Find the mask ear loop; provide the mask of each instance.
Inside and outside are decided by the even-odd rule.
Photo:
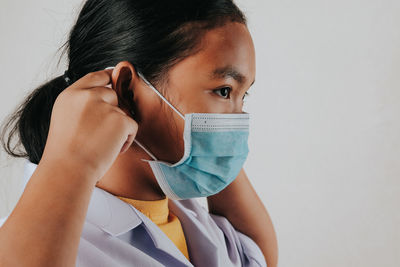
[[[138,75],[145,83],[147,85],[166,103],[184,120],[186,120],[185,119],[184,115],[177,110],[159,91],[145,78],[141,72],[137,72]],[[155,161],[157,161],[156,157],[147,149],[135,139],[134,141]],[[149,160],[141,159],[144,161],[148,161]]]
[[[157,95],[173,109],[182,119],[184,119],[184,115],[177,110],[159,91],[139,72],[137,72],[138,76],[142,78],[142,79]],[[134,142],[140,147],[155,161],[157,161],[157,158],[147,149],[138,141],[135,139],[134,138]],[[112,69],[115,67],[111,66],[106,68],[104,69]],[[143,159],[141,160],[143,161],[147,161],[149,160]]]
[[[141,147],[153,160],[157,161],[157,158],[147,149],[138,141],[135,139],[134,138],[134,142],[138,144],[140,148]],[[110,67],[106,67],[105,69],[113,69],[116,67],[112,66],[108,66]],[[147,161],[148,160],[142,159],[143,161]],[[146,82],[148,83],[147,80]]]
[[[184,115],[175,108],[160,92],[148,81],[147,80],[140,72],[137,72],[138,74],[142,79],[157,95],[166,103],[184,120],[186,120],[185,119]]]
[[[157,158],[147,149],[138,141],[135,139],[134,138],[134,142],[140,146],[138,147],[140,147],[155,161],[157,161]],[[142,161],[147,161],[146,159],[142,159]]]
[[[141,72],[137,72],[138,75],[157,95],[173,109],[182,119],[185,119],[184,115],[175,108],[160,92],[145,78]],[[104,69],[112,69],[115,67],[111,66],[106,68]]]

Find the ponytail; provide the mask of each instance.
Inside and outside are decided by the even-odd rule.
[[[52,109],[55,101],[58,96],[68,85],[64,79],[63,74],[41,85],[28,95],[12,114],[8,116],[1,126],[0,140],[3,148],[8,154],[14,157],[21,157],[28,158],[30,162],[38,164],[42,156],[48,135],[49,128]],[[25,153],[19,149],[22,144],[25,149]],[[12,142],[14,138],[17,138],[17,143],[13,145]]]
[[[55,101],[59,94],[69,85],[90,72],[103,69],[108,66],[114,66],[119,62],[125,60],[131,63],[154,85],[166,84],[168,80],[168,71],[175,65],[187,57],[196,53],[201,49],[201,39],[208,30],[222,26],[229,22],[238,22],[246,25],[247,21],[245,16],[232,0],[198,0],[184,1],[180,0],[162,1],[134,0],[86,0],[65,44],[65,49],[68,53],[68,70],[69,83],[65,81],[63,76],[59,76],[35,89],[6,121],[1,127],[0,140],[5,151],[13,157],[26,157],[33,163],[38,164],[42,156],[47,139],[52,109]],[[10,145],[15,137],[19,140],[15,146]],[[22,144],[25,152],[16,149]]]

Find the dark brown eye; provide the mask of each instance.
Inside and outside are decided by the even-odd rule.
[[[228,99],[230,95],[230,91],[233,90],[229,87],[225,87],[221,88],[214,90],[214,94],[215,93],[222,97],[226,99]]]

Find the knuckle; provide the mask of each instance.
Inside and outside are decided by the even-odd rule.
[[[94,72],[90,72],[88,73],[84,76],[91,80],[93,80],[97,78],[98,77],[98,73]]]
[[[85,102],[90,102],[93,97],[93,92],[90,91],[92,90],[82,90],[79,95],[79,100]]]
[[[63,91],[56,97],[55,102],[56,103],[57,103],[61,101],[63,101],[63,100],[65,97],[66,93],[65,92],[67,91]]]
[[[109,120],[110,120],[114,123],[121,123],[123,114],[122,114],[116,110],[115,109],[111,110],[108,114],[108,116]]]
[[[118,103],[118,97],[117,93],[113,90],[108,89],[104,89],[105,94],[108,94],[109,96],[112,100],[114,102]]]
[[[130,129],[136,130],[138,129],[138,125],[137,122],[130,117],[128,116],[123,116],[125,117],[125,121],[127,125],[127,127],[132,128]]]
[[[118,103],[118,98],[117,93],[113,90],[108,89],[103,87],[97,87],[90,89],[90,91],[96,92],[103,100],[107,102]]]
[[[75,93],[70,91],[66,91],[64,90],[59,94],[55,100],[54,104],[57,105],[61,103],[68,103],[75,98]]]

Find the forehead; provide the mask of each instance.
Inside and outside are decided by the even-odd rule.
[[[203,79],[219,79],[232,78],[242,85],[246,84],[249,86],[253,82],[255,75],[255,51],[253,42],[250,34],[246,26],[240,23],[232,22],[218,28],[207,31],[204,35],[201,41],[201,51],[185,59],[181,62],[177,64],[176,69],[182,75],[195,77]],[[172,75],[176,71],[172,71]]]

